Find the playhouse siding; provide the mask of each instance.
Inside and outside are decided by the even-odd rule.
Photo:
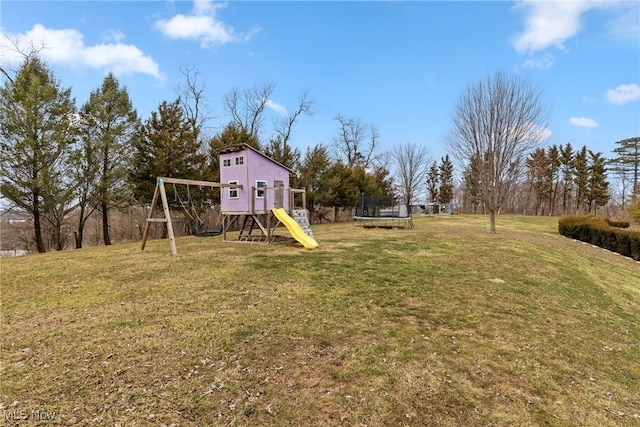
[[[280,181],[285,189],[289,189],[289,171],[281,165],[273,161],[269,158],[254,150],[245,148],[241,150],[227,153],[221,153],[219,157],[220,163],[220,178],[222,183],[228,183],[235,181],[243,186],[242,190],[237,188],[238,197],[233,199],[229,197],[233,190],[224,188],[221,192],[221,207],[223,213],[236,212],[250,212],[252,205],[252,187],[255,187],[258,180],[266,181],[268,189],[266,195],[268,204],[266,209],[270,209],[275,206],[275,196],[273,188],[276,181]],[[263,198],[255,198],[255,211],[263,211],[264,203]],[[285,210],[289,210],[289,194],[285,190],[282,202]],[[242,157],[242,164],[237,164],[236,159]],[[229,165],[224,167],[225,159],[229,160]]]

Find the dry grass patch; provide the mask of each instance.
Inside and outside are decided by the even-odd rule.
[[[640,424],[640,326],[640,267],[633,261],[557,236],[557,220],[548,218],[500,217],[498,236],[487,235],[485,217],[476,216],[416,217],[414,230],[363,229],[346,223],[313,226],[320,248],[309,252],[296,245],[254,246],[193,237],[178,238],[179,257],[171,257],[167,241],[151,241],[142,254],[137,245],[122,245],[2,260],[2,327],[0,403],[5,417],[35,411],[55,413],[53,424],[66,425],[444,425],[567,425],[606,426]]]

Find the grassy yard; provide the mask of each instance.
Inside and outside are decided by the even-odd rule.
[[[348,223],[313,226],[319,249],[310,252],[297,245],[256,245],[224,243],[219,238],[178,238],[178,257],[171,257],[168,241],[150,241],[143,253],[135,243],[2,260],[1,283],[0,416],[6,425],[42,425],[203,426],[209,425],[420,426],[640,426],[640,263],[557,235],[557,218],[498,217],[498,235],[488,235],[485,216],[416,217],[414,230],[363,229]]]

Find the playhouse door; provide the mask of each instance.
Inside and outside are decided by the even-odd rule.
[[[284,201],[284,185],[283,181],[274,180],[274,207],[277,208],[283,208],[284,206],[283,199]]]

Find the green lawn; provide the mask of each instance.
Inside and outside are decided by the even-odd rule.
[[[53,418],[41,424],[149,426],[255,425],[444,426],[640,426],[640,263],[557,235],[557,218],[498,216],[498,235],[487,234],[488,218],[481,216],[416,217],[414,230],[362,229],[349,223],[312,226],[320,248],[310,252],[297,245],[258,245],[225,243],[219,238],[177,238],[178,257],[171,257],[168,241],[150,241],[143,253],[135,243],[2,260],[0,416],[7,425],[36,424],[38,418]]]

